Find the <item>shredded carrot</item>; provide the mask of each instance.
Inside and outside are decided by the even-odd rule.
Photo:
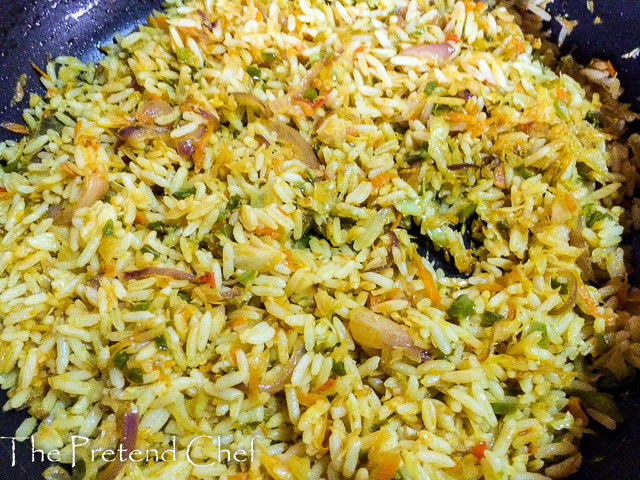
[[[227,477],[228,480],[249,480],[250,478],[248,474],[246,473],[237,473],[239,474],[235,474],[228,476]]]
[[[578,210],[578,206],[577,202],[571,193],[566,193],[564,196],[564,201],[567,208],[572,214],[576,213]]]
[[[239,326],[245,325],[247,322],[247,318],[243,316],[241,316],[236,318],[228,323],[229,327],[233,328]]]
[[[354,50],[354,53],[359,53],[364,51],[364,46],[362,45],[358,47]]]
[[[8,191],[2,187],[0,187],[0,193],[5,193]]]
[[[476,118],[475,116],[459,112],[452,111],[447,114],[447,117],[449,121],[454,122],[473,122],[477,119]]]
[[[329,390],[334,387],[336,383],[336,379],[329,379],[317,388],[317,393],[321,393],[326,391]]]
[[[485,7],[485,3],[483,2],[477,2],[475,7],[475,11],[477,12],[481,12]]]
[[[488,448],[486,443],[482,441],[480,442],[479,442],[473,447],[472,451],[473,455],[477,457],[478,459],[482,459],[485,455],[485,453]]]
[[[305,406],[310,406],[314,404],[322,398],[322,396],[315,393],[306,393],[299,391],[301,390],[296,390],[296,396],[299,403]]]
[[[558,88],[555,89],[556,93],[556,96],[560,99],[564,101],[569,101],[570,99],[570,97],[566,89],[558,87]]]
[[[258,22],[258,23],[262,21],[262,15],[260,11],[256,11],[255,18],[256,22]]]
[[[494,181],[495,185],[501,188],[505,188],[506,186],[506,181],[505,176],[504,165],[501,163],[495,168],[494,173]]]
[[[604,317],[598,309],[597,303],[593,299],[590,294],[584,283],[577,288],[578,295],[584,304],[589,314],[595,317]]]
[[[394,174],[390,172],[382,172],[375,177],[370,180],[373,188],[377,190],[378,188],[391,179],[395,177],[395,174]]]
[[[358,130],[356,127],[350,126],[351,127],[347,127],[346,131],[347,135],[354,136],[358,134]]]
[[[275,239],[279,238],[280,234],[278,230],[275,230],[269,227],[263,226],[259,226],[253,231],[257,235],[265,235]]]
[[[202,283],[206,283],[210,285],[211,287],[216,288],[216,283],[214,274],[211,272],[207,272],[203,275],[197,278],[197,280]]]
[[[512,38],[511,42],[514,46],[516,51],[516,53],[518,56],[524,53],[525,53],[525,47],[523,43],[518,39],[516,38]]]
[[[390,228],[392,231],[396,229],[399,225],[402,219],[402,215],[401,213],[397,211],[396,213],[396,217],[394,222]]]
[[[213,126],[211,122],[209,122],[206,127],[206,131],[197,143],[193,158],[194,158],[194,168],[196,172],[200,171],[203,166],[203,161],[204,151],[207,144],[213,132]]]
[[[61,164],[61,168],[64,173],[69,176],[73,178],[77,177],[78,175],[76,172],[72,167],[69,162],[64,162],[66,163]]]
[[[11,122],[0,122],[0,127],[17,134],[26,135],[28,135],[30,132],[28,127],[20,124],[18,124]]]
[[[391,480],[396,474],[400,465],[401,458],[399,454],[395,453],[389,453],[385,452],[379,454],[374,457],[375,461],[374,465],[370,469],[371,473],[369,477],[372,480]]]
[[[284,215],[288,217],[289,215],[286,211],[279,206],[278,205],[277,210],[278,210]]]
[[[445,41],[448,42],[459,42],[459,40],[457,34],[450,34],[445,37]]]
[[[413,257],[413,261],[418,271],[418,273],[423,282],[425,291],[428,297],[435,305],[439,305],[442,299],[433,278],[431,274],[422,262],[422,260],[419,255],[420,254],[415,253]]]
[[[135,222],[142,225],[146,225],[149,223],[147,219],[143,213],[141,212],[137,212],[135,216]]]
[[[38,67],[34,62],[31,62],[32,67],[43,77],[48,80],[51,81],[51,77],[45,72]]]
[[[608,71],[611,76],[614,77],[618,74],[617,73],[610,61],[606,61],[605,64]]]
[[[82,120],[78,120],[74,128],[74,136],[76,140],[77,141],[80,135],[83,125],[83,124]]]

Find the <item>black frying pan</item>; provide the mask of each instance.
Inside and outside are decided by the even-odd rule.
[[[31,60],[43,67],[49,55],[75,55],[86,61],[95,60],[100,56],[97,46],[110,43],[115,32],[128,33],[156,9],[161,7],[162,0],[10,0],[0,0],[0,120],[21,122],[20,113],[29,97],[16,107],[9,107],[18,76],[23,73],[30,73],[26,92],[43,92],[29,64]],[[551,10],[554,15],[563,14],[580,21],[563,47],[564,53],[572,52],[578,61],[585,63],[591,58],[609,59],[618,71],[625,90],[624,100],[633,103],[640,112],[640,59],[621,59],[622,55],[640,46],[640,0],[594,0],[595,10],[593,14],[587,10],[586,0],[556,0]],[[584,465],[572,480],[640,480],[640,381],[614,393],[625,421],[614,433],[598,429],[596,437],[588,437],[583,442]],[[33,463],[30,442],[16,443],[16,465],[12,466],[11,440],[0,440],[0,480],[38,479],[49,464],[37,457]],[[13,436],[17,428],[27,415],[22,412],[0,412],[0,436]],[[13,137],[6,132],[0,132],[0,140]],[[6,396],[3,391],[0,395],[0,404],[6,403]],[[603,22],[597,25],[592,22],[597,14]],[[555,23],[551,25],[557,36],[560,27]]]

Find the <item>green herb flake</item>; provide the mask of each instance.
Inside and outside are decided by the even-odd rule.
[[[550,343],[547,331],[547,327],[544,323],[540,322],[534,322],[529,329],[529,333],[537,332],[541,332],[541,338],[538,343],[539,346],[545,349],[549,347]]]
[[[567,122],[570,120],[570,115],[569,110],[567,105],[564,101],[560,100],[556,100],[554,103],[554,108],[556,113],[559,118]]]
[[[187,48],[177,48],[176,52],[176,56],[178,61],[183,64],[188,62],[191,55],[191,51]]]
[[[160,234],[165,234],[166,232],[166,226],[164,222],[160,221],[155,221],[147,224],[147,229],[155,231]]]
[[[154,339],[154,342],[157,348],[164,351],[168,350],[167,340],[166,339],[164,335],[160,335]]]
[[[299,249],[305,249],[309,248],[309,243],[312,236],[311,232],[309,231],[308,231],[299,239],[294,243],[294,248]]]
[[[217,232],[218,233],[228,238],[232,238],[233,232],[233,228],[230,224],[226,224],[220,228]]]
[[[339,361],[335,361],[333,362],[332,371],[333,373],[339,376],[343,376],[346,375],[346,370],[343,362]]]
[[[264,63],[266,64],[270,64],[274,62],[274,61],[278,59],[278,54],[274,52],[261,52],[261,57]]]
[[[184,188],[179,190],[173,193],[173,196],[178,199],[184,199],[195,194],[197,192],[196,191],[195,187],[186,187]]]
[[[114,235],[114,225],[113,220],[109,219],[105,224],[103,228],[103,234],[104,236],[108,236],[110,237]]]
[[[16,161],[12,161],[14,162],[7,163],[7,165],[1,168],[6,173],[14,173],[18,171],[18,162]]]
[[[423,161],[429,158],[431,158],[430,157],[427,150],[425,149],[420,149],[407,154],[405,157],[405,161],[409,164],[410,164]]]
[[[592,228],[595,224],[608,218],[613,218],[609,214],[601,212],[602,211],[596,210],[595,204],[588,204],[583,209],[585,217],[585,223],[588,228]]]
[[[422,28],[417,28],[411,33],[415,36],[419,36],[418,37],[423,35],[424,31],[424,29]]]
[[[230,198],[226,208],[228,212],[230,212],[237,208],[241,201],[241,199],[240,195],[236,194],[230,196]]]
[[[187,293],[183,292],[178,292],[178,297],[185,301],[185,302],[190,303],[192,299],[191,298]]]
[[[508,224],[506,221],[502,220],[498,222],[497,221],[497,226],[499,230],[500,230],[504,233],[508,233],[510,229]]]
[[[506,401],[496,402],[491,402],[490,404],[494,413],[497,415],[508,415],[516,413],[518,409],[518,403],[515,401],[510,401]]]
[[[466,205],[457,213],[457,216],[458,220],[462,223],[464,222],[475,213],[477,207],[475,203],[471,203]]]
[[[144,253],[148,253],[152,254],[156,259],[160,254],[159,253],[149,246],[148,245],[144,245],[140,250],[144,255]]]
[[[452,316],[458,319],[466,319],[474,313],[475,309],[475,304],[467,295],[463,294],[456,298],[449,308],[448,313]]]
[[[484,311],[481,316],[481,321],[480,323],[482,327],[490,327],[499,321],[505,318],[504,316],[497,313],[492,312],[488,311]]]
[[[139,368],[132,368],[125,371],[125,378],[131,382],[132,383],[138,384],[142,384],[144,380],[143,377],[143,373],[141,369]]]
[[[550,281],[551,286],[554,290],[560,288],[559,293],[562,295],[567,295],[568,293],[568,287],[566,283],[563,283],[558,280],[554,278]]]
[[[246,68],[247,72],[251,78],[255,81],[259,81],[261,78],[261,71],[258,67],[251,65]]]
[[[316,88],[309,88],[303,93],[302,97],[307,100],[311,102],[315,101],[318,96],[319,92]]]
[[[122,350],[113,356],[113,364],[117,369],[122,370],[125,368],[127,363],[130,356],[125,350]]]
[[[148,310],[151,305],[152,301],[150,300],[146,300],[144,301],[138,302],[134,304],[132,310],[135,311],[148,311]]]
[[[600,112],[596,111],[590,111],[586,114],[585,119],[586,121],[595,127],[600,127],[601,125],[601,117]]]
[[[432,95],[437,87],[437,81],[428,81],[426,85],[424,91],[425,94],[429,96],[430,95]]]
[[[239,283],[246,287],[256,276],[256,273],[252,271],[246,271],[239,275],[238,278]]]
[[[532,170],[523,166],[520,166],[514,169],[517,174],[521,177],[526,180],[534,176],[536,174]]]

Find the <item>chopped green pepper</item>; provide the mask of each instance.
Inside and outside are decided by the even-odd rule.
[[[114,225],[113,220],[109,219],[105,224],[103,228],[103,232],[104,236],[113,236],[114,233],[113,228],[114,230]]]
[[[177,60],[181,63],[186,63],[188,62],[191,55],[191,51],[187,48],[177,48],[176,53]]]
[[[336,374],[337,375],[342,376],[346,375],[346,370],[343,362],[339,361],[338,362],[334,361],[333,364],[332,368],[332,372]]]
[[[566,295],[568,294],[568,287],[566,283],[563,283],[558,280],[552,277],[551,282],[551,286],[554,290],[558,288],[560,288],[559,294]]]
[[[188,303],[191,302],[191,298],[187,293],[183,292],[178,292],[178,297]]]
[[[115,354],[113,358],[113,363],[116,368],[120,370],[124,369],[127,363],[130,356],[125,350],[122,350]]]
[[[220,228],[217,232],[228,238],[231,238],[233,234],[233,228],[230,224],[226,224]]]
[[[168,350],[167,340],[166,339],[164,335],[160,335],[154,339],[154,342],[156,346],[159,350]]]
[[[155,231],[160,234],[165,234],[166,232],[166,226],[164,222],[160,221],[155,221],[147,224],[147,228],[151,230]]]
[[[408,164],[414,163],[419,161],[423,161],[429,158],[430,157],[427,150],[425,149],[421,149],[412,152],[406,155],[405,160]]]
[[[622,422],[623,418],[618,409],[613,399],[612,395],[601,392],[592,392],[575,389],[565,389],[565,394],[576,396],[582,400],[586,406],[593,408],[605,414],[615,421],[618,422]]]
[[[227,211],[230,212],[237,208],[240,203],[241,199],[240,195],[236,194],[230,196],[230,198],[226,208]]]
[[[147,300],[136,303],[131,310],[136,311],[147,311],[151,305],[152,301],[153,300]]]
[[[449,308],[448,313],[452,316],[458,319],[463,319],[467,318],[473,314],[475,310],[475,304],[467,295],[463,294],[456,298]]]
[[[491,402],[490,404],[494,413],[497,415],[508,415],[516,413],[518,409],[518,404],[516,400],[507,400],[499,402]]]
[[[424,33],[424,29],[422,28],[417,28],[411,33],[415,36],[420,36]]]
[[[261,56],[264,63],[269,64],[270,64],[275,61],[278,57],[277,53],[273,52],[261,52]]]
[[[312,102],[315,101],[318,96],[319,93],[317,89],[313,88],[309,88],[302,94],[303,98],[307,100]]]
[[[308,231],[302,235],[300,239],[297,240],[294,244],[294,248],[299,249],[305,249],[309,248],[309,243],[312,236],[311,232],[309,231]]]
[[[610,331],[606,331],[602,333],[596,333],[595,336],[596,349],[599,354],[603,354],[610,350],[614,343],[615,339],[615,334]]]
[[[437,81],[428,81],[423,92],[427,95],[432,95],[433,93],[437,87]]]
[[[147,245],[145,245],[139,250],[143,253],[148,253],[152,254],[156,259],[160,254],[159,253],[149,246]]]
[[[475,213],[477,207],[475,203],[471,203],[466,205],[457,213],[457,217],[458,219],[461,223],[466,221],[469,217]]]
[[[500,314],[488,311],[486,311],[482,314],[480,323],[482,327],[490,327],[501,320],[505,317]]]
[[[523,166],[520,166],[514,169],[516,173],[524,179],[526,180],[534,176],[536,174],[532,170],[527,168]]]
[[[125,378],[131,382],[132,383],[138,384],[142,384],[144,380],[143,379],[143,373],[141,369],[139,368],[132,368],[125,371]]]
[[[255,81],[259,81],[261,78],[261,71],[258,67],[251,65],[246,68],[247,72],[251,78]]]
[[[545,324],[541,322],[534,322],[531,326],[529,330],[530,333],[535,332],[541,332],[541,338],[538,343],[539,346],[545,349],[549,347],[550,343],[547,331],[547,328]]]
[[[178,199],[184,199],[195,194],[197,192],[196,191],[195,187],[186,187],[184,188],[179,190],[173,193],[173,196]]]
[[[595,205],[590,204],[585,206],[583,210],[585,215],[585,223],[588,228],[592,228],[595,224],[607,218],[611,218],[610,214],[607,214],[595,209]]]
[[[600,127],[601,125],[601,119],[600,112],[596,111],[590,111],[586,114],[585,119],[586,121],[595,127]]]
[[[577,162],[576,165],[576,169],[579,175],[584,178],[588,178],[589,175],[591,171],[590,167],[586,164],[582,162]]]
[[[14,162],[6,163],[8,164],[1,169],[6,173],[14,173],[18,171],[18,162],[16,161],[12,161]]]
[[[245,286],[254,279],[256,275],[255,272],[251,271],[246,271],[239,275],[238,278],[239,283],[240,283],[244,286]]]

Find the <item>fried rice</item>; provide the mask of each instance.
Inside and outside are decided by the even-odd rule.
[[[535,34],[541,22],[518,3],[427,0],[307,1],[171,0],[143,26],[109,46],[97,66],[60,56],[41,72],[47,96],[30,95],[24,127],[4,123],[7,128],[30,133],[20,141],[0,143],[0,384],[9,394],[4,410],[26,408],[32,416],[19,428],[18,437],[33,435],[35,448],[60,451],[63,463],[72,463],[72,436],[90,438],[76,460],[76,478],[278,480],[504,479],[529,480],[566,477],[580,467],[579,441],[594,421],[612,429],[622,420],[610,396],[596,389],[625,382],[640,364],[638,296],[628,285],[622,234],[640,226],[640,204],[632,199],[638,175],[638,138],[620,139],[633,114],[617,102],[620,87],[609,64],[595,61],[589,68],[554,59],[554,48]],[[167,450],[177,443],[172,461],[109,462],[91,457],[90,449]],[[247,451],[255,443],[256,455],[246,461],[222,461],[218,448]],[[530,2],[528,8],[539,15],[542,2]]]

